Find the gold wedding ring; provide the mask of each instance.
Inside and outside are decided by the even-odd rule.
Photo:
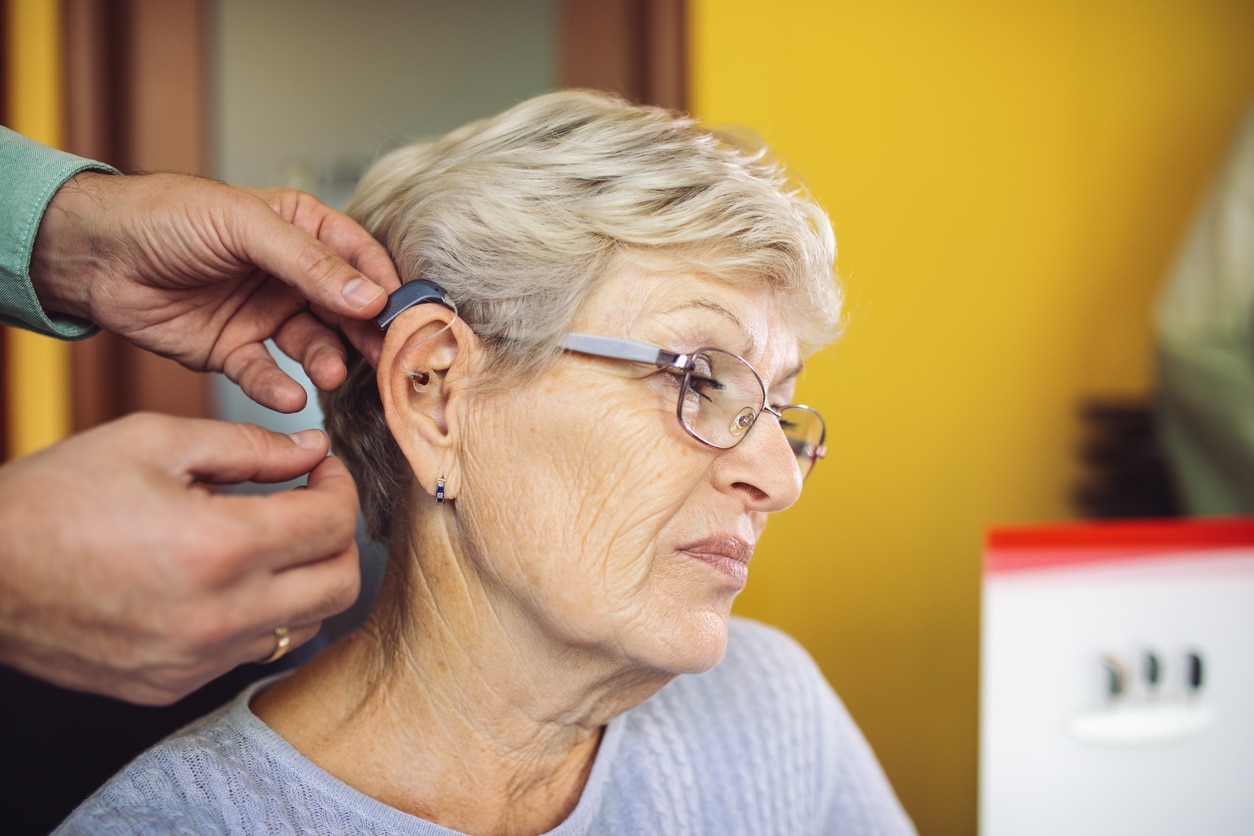
[[[274,630],[275,646],[274,650],[266,659],[261,660],[259,664],[268,664],[277,661],[285,655],[289,648],[291,640],[289,629],[285,627],[279,627]]]

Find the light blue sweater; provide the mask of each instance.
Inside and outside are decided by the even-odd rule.
[[[680,676],[647,702],[613,720],[608,726],[577,809],[551,834],[753,834],[824,834],[913,834],[914,830],[859,730],[806,652],[784,634],[759,624],[734,618],[727,655],[720,665],[703,675]],[[221,833],[420,834],[450,836],[454,832],[401,812],[354,790],[307,760],[249,711],[249,700],[265,682],[250,687],[236,700],[144,753],[79,807],[57,832],[62,834]]]

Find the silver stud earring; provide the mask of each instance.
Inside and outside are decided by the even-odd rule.
[[[436,501],[438,505],[444,504],[445,500],[445,488],[444,490],[445,482],[443,476],[437,479],[436,496]]]

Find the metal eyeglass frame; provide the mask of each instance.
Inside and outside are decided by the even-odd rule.
[[[684,430],[694,439],[715,449],[730,449],[740,443],[754,424],[762,411],[766,411],[782,423],[784,409],[800,409],[810,413],[819,421],[820,433],[809,458],[809,466],[803,470],[803,478],[807,477],[819,460],[826,456],[826,423],[818,411],[804,404],[789,404],[776,409],[766,403],[766,390],[756,370],[743,358],[729,352],[723,352],[741,361],[754,376],[760,388],[762,405],[753,415],[744,432],[732,444],[722,447],[699,436],[686,422],[683,415],[683,399],[693,371],[693,358],[708,349],[702,349],[687,355],[669,351],[651,344],[579,333],[567,333],[560,345],[565,350],[588,355],[673,369],[684,372],[684,384],[681,388],[675,415]],[[457,313],[456,305],[443,287],[427,280],[411,280],[391,294],[384,309],[376,318],[379,328],[384,331],[398,315],[409,308],[426,303],[438,303]],[[797,457],[800,468],[801,459]]]
[[[802,404],[789,404],[775,409],[766,402],[766,391],[760,376],[752,366],[740,356],[720,349],[702,348],[690,354],[672,352],[655,345],[627,340],[572,332],[565,335],[560,344],[561,349],[581,354],[684,371],[684,384],[681,388],[676,411],[680,424],[691,437],[715,449],[731,449],[743,441],[763,410],[782,422],[784,409],[800,409],[810,413],[818,420],[821,429],[818,442],[811,453],[809,467],[803,470],[803,478],[807,477],[819,460],[826,456],[825,438],[826,424],[819,411]],[[737,437],[733,443],[723,447],[697,435],[684,419],[683,412],[684,395],[693,371],[693,358],[708,350],[716,350],[740,360],[756,379],[762,394],[761,405],[745,428],[744,433]],[[799,456],[797,465],[802,466]]]

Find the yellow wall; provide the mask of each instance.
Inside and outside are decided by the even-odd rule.
[[[738,611],[784,626],[810,648],[865,730],[919,828],[927,834],[973,834],[976,826],[979,577],[982,535],[988,525],[1069,517],[1068,491],[1076,481],[1077,403],[1088,394],[1145,392],[1151,384],[1148,323],[1154,295],[1190,215],[1254,91],[1254,5],[1245,0],[1104,0],[901,2],[690,0],[693,110],[707,122],[751,125],[806,178],[834,220],[849,303],[847,338],[814,360],[800,394],[831,417],[831,454],[815,473],[799,506],[772,524]]]
[[[3,45],[9,111],[5,116],[8,127],[46,145],[58,146],[63,142],[61,104],[60,4],[46,0],[10,0],[6,5],[6,41]],[[19,329],[7,329],[4,377],[9,411],[5,421],[9,453],[14,457],[39,449],[64,437],[70,431],[70,354],[66,344]]]

